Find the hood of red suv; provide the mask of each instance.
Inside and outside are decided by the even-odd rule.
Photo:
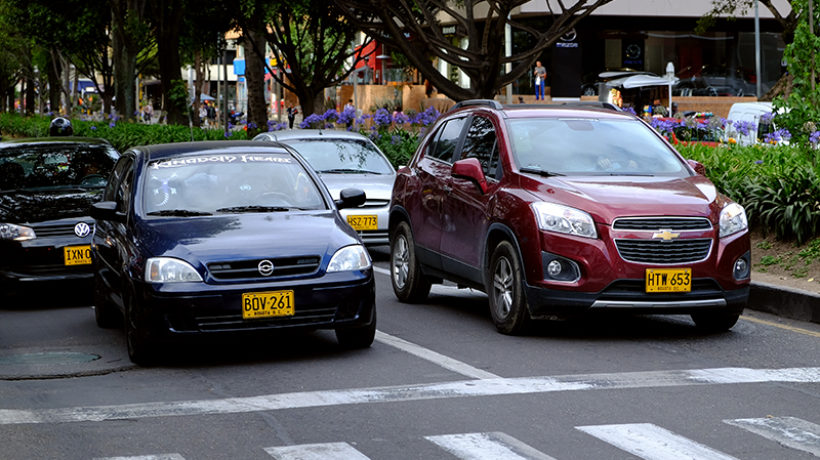
[[[615,176],[573,176],[571,177],[552,177],[541,180],[535,179],[525,179],[525,187],[530,189],[539,200],[561,203],[588,212],[596,222],[610,224],[615,218],[631,216],[693,216],[706,217],[716,223],[720,210],[728,202],[727,198],[720,194],[709,180],[702,176],[693,176],[681,178],[665,177]]]

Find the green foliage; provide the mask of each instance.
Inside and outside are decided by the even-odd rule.
[[[117,121],[97,121],[71,120],[75,136],[103,138],[109,141],[118,151],[123,152],[129,148],[139,145],[207,140],[244,140],[248,138],[245,130],[231,131],[227,137],[222,130],[208,130],[179,125],[150,125]],[[15,137],[42,137],[48,135],[48,128],[50,121],[48,117],[25,117],[12,113],[1,113],[0,118],[0,131],[5,136],[11,135]]]
[[[381,133],[377,132],[372,133],[370,137],[373,141],[385,154],[395,167],[408,165],[420,142],[420,135],[413,131],[398,127],[389,131],[385,130]]]
[[[168,97],[169,102],[179,109],[182,113],[186,113],[188,105],[188,100],[189,96],[187,88],[186,82],[182,80],[173,80],[170,93]]]
[[[805,262],[806,265],[809,265],[815,261],[820,259],[820,237],[811,241],[806,248],[802,250],[798,253],[798,257]]]

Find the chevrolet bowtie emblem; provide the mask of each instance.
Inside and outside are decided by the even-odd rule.
[[[670,241],[679,237],[681,235],[678,233],[674,233],[669,230],[661,230],[652,234],[652,239],[661,239],[665,241]]]

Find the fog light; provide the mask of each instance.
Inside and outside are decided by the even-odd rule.
[[[552,260],[547,267],[547,272],[551,277],[556,278],[561,274],[562,268],[562,264],[557,260]]]
[[[750,253],[747,253],[742,256],[735,262],[733,271],[733,275],[736,280],[741,280],[749,278],[750,274]]]

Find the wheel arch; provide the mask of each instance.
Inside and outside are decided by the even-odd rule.
[[[488,269],[494,248],[502,241],[509,241],[517,253],[518,257],[523,265],[524,260],[518,240],[514,232],[506,225],[499,223],[494,223],[489,226],[482,255],[482,274],[483,275],[485,287],[489,281],[488,277],[490,273]]]

